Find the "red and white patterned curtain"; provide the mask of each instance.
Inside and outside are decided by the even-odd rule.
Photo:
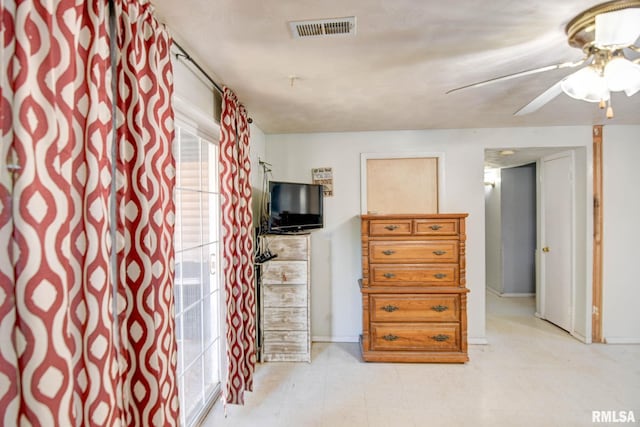
[[[178,405],[176,372],[177,352],[173,312],[174,248],[173,244],[174,216],[173,189],[175,182],[175,163],[171,149],[174,133],[171,97],[173,90],[169,35],[154,17],[151,3],[143,0],[116,0],[117,54],[116,76],[118,87],[116,98],[117,114],[116,134],[117,144],[116,211],[118,212],[116,246],[118,273],[118,320],[120,344],[120,369],[123,382],[123,399],[124,421],[126,425],[178,425]]]
[[[120,416],[117,401],[119,382],[113,328],[110,266],[109,209],[112,134],[109,45],[107,1],[67,1],[47,2],[25,0],[2,3],[2,137],[0,225],[0,373],[0,425],[53,425],[114,424]]]
[[[0,3],[1,127],[0,166],[0,425],[175,425],[179,422],[175,375],[176,347],[172,314],[173,294],[173,205],[171,200],[174,166],[169,145],[173,135],[169,38],[151,17],[148,1],[116,1],[118,48],[122,50],[115,77],[119,88],[113,101],[107,0],[65,0],[53,1],[20,0]],[[111,242],[112,167],[117,166],[117,241]],[[120,117],[117,130],[119,150],[115,160],[112,156],[114,120],[111,109],[115,101]],[[117,254],[118,274],[114,278],[110,261],[113,247]],[[114,316],[113,282],[117,287],[117,316]]]
[[[255,322],[256,306],[254,275],[253,224],[251,207],[252,189],[250,180],[249,131],[246,109],[238,101],[234,93],[225,87],[223,98],[221,121],[220,156],[220,175],[222,206],[223,250],[226,308],[227,372],[225,402],[232,404],[244,404],[244,391],[252,391],[256,357],[256,326]]]

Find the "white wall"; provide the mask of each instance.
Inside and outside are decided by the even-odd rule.
[[[174,99],[182,103],[192,109],[209,118],[213,117],[214,112],[213,99],[213,92],[211,84],[198,74],[189,69],[182,60],[177,60],[173,54],[172,59],[174,82]]]
[[[494,173],[495,175],[494,186],[486,185],[484,189],[485,191],[485,261],[486,283],[486,287],[498,294],[503,294],[502,259],[502,244],[501,191],[502,185],[500,169],[495,169]]]
[[[262,187],[263,177],[263,172],[259,164],[259,160],[266,158],[266,139],[265,135],[260,128],[252,124],[250,127],[250,150],[251,172],[251,183],[253,191],[252,198],[252,203],[254,226],[259,226],[259,212],[260,202],[263,195]]]
[[[591,343],[592,283],[593,237],[593,180],[592,137],[586,148],[573,150],[574,155],[575,197],[576,212],[582,211],[586,215],[576,215],[575,220],[575,254],[576,258],[574,312],[574,328],[573,335],[587,343]]]
[[[588,171],[587,181],[591,180],[591,169],[584,166],[591,161],[591,126],[574,127],[437,130],[267,135],[267,159],[273,166],[274,179],[310,182],[311,169],[317,167],[332,167],[334,172],[334,196],[325,199],[325,229],[312,233],[312,334],[315,338],[356,341],[361,331],[361,304],[357,280],[361,275],[359,227],[360,197],[360,153],[444,152],[444,189],[441,206],[441,212],[469,212],[467,227],[467,285],[470,289],[468,309],[469,341],[475,343],[485,342],[485,240],[484,195],[484,149],[507,147],[586,147],[583,170]],[[577,262],[582,270],[587,270],[585,256],[590,252],[584,248],[578,248],[582,258]],[[591,206],[586,202],[581,206],[583,217],[590,218],[586,212]],[[590,273],[582,281],[581,287],[590,286]],[[623,131],[621,137],[631,139],[633,132]]]
[[[531,294],[535,292],[536,282],[535,260],[536,240],[536,220],[537,216],[536,195],[536,164],[522,166],[503,169],[501,175],[501,201],[502,253],[502,275],[503,279],[502,290],[506,295]]]
[[[603,157],[604,161],[603,180],[603,329],[603,338],[610,343],[640,343],[640,311],[637,306],[640,299],[640,277],[636,269],[640,255],[640,223],[637,219],[640,208],[640,168],[638,164],[640,157],[640,126],[627,126],[611,127],[605,126],[603,132]]]

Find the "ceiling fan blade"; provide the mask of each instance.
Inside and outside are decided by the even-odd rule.
[[[600,14],[595,17],[595,42],[596,46],[626,46],[633,45],[640,35],[640,8],[628,8],[616,11]]]
[[[578,61],[561,63],[538,68],[531,69],[486,80],[484,81],[474,83],[448,90],[446,93],[447,94],[464,89],[475,87],[481,87],[486,85],[508,80],[525,76],[539,73],[564,68],[572,68],[584,64],[590,56],[587,56]]]
[[[519,116],[525,115],[534,112],[553,99],[563,92],[561,85],[561,81],[559,81],[533,100],[513,114]]]

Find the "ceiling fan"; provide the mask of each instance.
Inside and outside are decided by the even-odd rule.
[[[534,112],[563,92],[576,99],[599,103],[601,109],[607,108],[606,117],[612,118],[611,92],[623,91],[629,97],[640,91],[640,57],[631,59],[627,58],[640,52],[636,42],[640,36],[640,0],[616,0],[597,5],[584,11],[572,19],[565,27],[569,45],[581,49],[585,57],[577,61],[561,63],[510,74],[448,90],[447,94],[458,90],[481,86],[552,70],[585,66],[565,77],[519,110],[514,114],[519,116]]]

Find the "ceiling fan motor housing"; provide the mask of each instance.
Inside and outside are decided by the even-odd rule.
[[[608,13],[630,8],[640,8],[640,0],[615,0],[597,5],[584,11],[575,17],[566,25],[565,30],[568,37],[568,42],[570,46],[585,50],[589,53],[588,50],[595,42],[595,26],[596,16],[604,13]]]

